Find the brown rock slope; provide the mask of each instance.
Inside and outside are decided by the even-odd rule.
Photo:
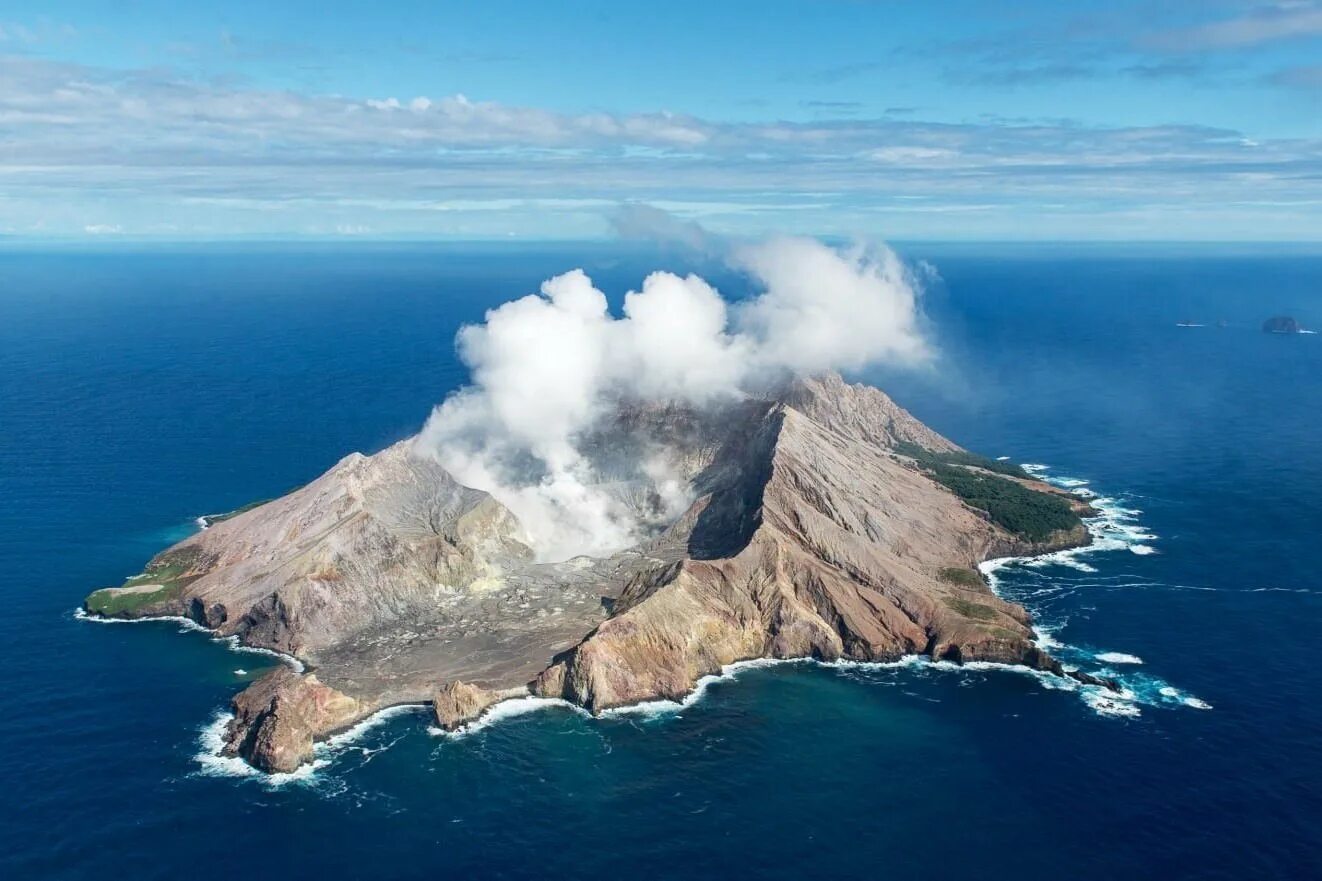
[[[801,384],[786,403],[767,412],[738,481],[698,501],[689,558],[640,576],[626,586],[612,616],[534,685],[539,693],[563,697],[594,710],[687,693],[697,679],[735,661],[757,657],[889,660],[916,653],[957,661],[984,660],[1055,669],[1055,663],[1033,645],[1029,616],[1021,607],[997,598],[983,584],[952,584],[942,578],[944,569],[969,569],[988,556],[1031,549],[991,523],[889,450],[896,440],[911,440],[933,449],[954,448],[873,390],[833,380]],[[730,537],[747,532],[725,549],[706,546],[705,536]]]
[[[597,443],[616,452],[657,438],[683,470],[696,501],[650,540],[608,558],[537,563],[511,513],[487,494],[459,486],[436,462],[401,443],[372,457],[350,456],[317,481],[289,495],[215,525],[158,556],[136,580],[89,596],[89,611],[128,618],[178,613],[250,645],[296,654],[311,672],[276,671],[236,697],[226,748],[266,770],[290,770],[311,757],[313,742],[393,703],[432,703],[439,723],[455,728],[500,700],[529,692],[564,698],[594,711],[654,698],[680,698],[702,677],[734,661],[761,657],[883,660],[918,653],[955,661],[990,660],[1061,672],[1058,664],[1034,646],[1027,612],[994,596],[972,570],[984,558],[1086,543],[1082,525],[1033,543],[1007,532],[938,483],[899,449],[960,450],[874,389],[829,376],[796,382],[783,392],[708,415],[671,407],[626,410]],[[642,509],[655,494],[615,463],[611,486]],[[1044,484],[1028,481],[1034,491],[1056,492]]]

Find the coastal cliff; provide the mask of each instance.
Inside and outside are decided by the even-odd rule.
[[[1058,663],[1035,645],[1027,611],[994,595],[975,568],[987,558],[1036,553],[1088,543],[1085,504],[1011,467],[974,457],[918,421],[878,390],[825,375],[709,413],[679,407],[622,408],[610,435],[662,444],[682,469],[692,503],[636,545],[606,557],[539,562],[513,514],[491,495],[460,485],[426,452],[405,441],[370,457],[352,454],[315,481],[291,494],[223,519],[159,555],[124,586],[94,592],[85,603],[90,614],[125,618],[180,615],[242,643],[298,657],[308,670],[277,669],[235,697],[224,749],[267,771],[290,771],[311,758],[313,743],[387,706],[429,702],[442,728],[460,727],[503,699],[528,694],[565,699],[593,712],[656,698],[680,699],[703,677],[737,661],[759,658],[894,660],[913,653],[956,662],[995,661],[1065,674]],[[615,479],[619,492],[644,504],[655,488]]]

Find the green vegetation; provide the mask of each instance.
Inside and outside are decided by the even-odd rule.
[[[998,461],[965,451],[938,452],[929,450],[909,442],[901,442],[894,447],[898,453],[913,459],[921,465],[929,468],[939,465],[948,465],[972,467],[1016,478],[1031,479],[1030,475],[1019,465],[1006,461]]]
[[[1031,541],[1045,541],[1055,532],[1075,529],[1081,522],[1066,499],[1058,495],[1032,490],[1009,478],[1027,479],[1031,477],[1015,464],[992,460],[967,452],[934,452],[906,442],[896,446],[896,451],[915,460],[934,479],[954,492],[966,503],[987,513],[991,520],[1014,534]]]
[[[162,602],[175,598],[182,590],[183,582],[171,582],[162,585],[155,591],[140,591],[126,592],[121,588],[112,588],[99,590],[91,594],[85,602],[86,609],[93,613],[104,616],[114,616],[129,613],[145,606]],[[136,584],[127,584],[123,587],[143,586],[155,583],[148,581],[141,581]]]
[[[1043,541],[1056,532],[1074,529],[1082,521],[1073,511],[1068,501],[1059,496],[1031,490],[1016,482],[1000,477],[979,473],[960,467],[938,464],[929,471],[936,480],[954,492],[969,505],[986,512],[994,522],[1015,534],[1033,541]]]
[[[981,621],[993,620],[997,615],[996,610],[989,606],[953,597],[944,597],[943,600],[947,606],[961,615],[968,618]]]
[[[198,576],[185,574],[198,562],[199,552],[194,548],[187,547],[161,554],[148,563],[143,572],[128,579],[119,588],[108,588],[96,591],[86,597],[85,606],[88,611],[105,616],[121,615],[178,597],[184,586]]]
[[[968,587],[977,588],[984,587],[985,583],[979,573],[974,570],[956,567],[945,567],[940,570],[938,575],[941,580],[952,584]]]

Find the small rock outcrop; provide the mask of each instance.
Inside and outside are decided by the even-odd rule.
[[[1295,318],[1287,316],[1275,316],[1263,323],[1263,332],[1282,334],[1294,334],[1301,333],[1303,329]]]
[[[489,708],[500,701],[528,694],[527,690],[523,688],[492,690],[455,680],[445,684],[437,692],[432,702],[435,720],[438,726],[447,731],[453,731],[479,718]]]
[[[233,716],[226,733],[226,754],[241,757],[261,770],[272,773],[289,773],[313,758],[314,740],[349,726],[365,714],[361,702],[321,683],[314,674],[298,674],[283,665],[260,679],[235,697],[232,703]]]

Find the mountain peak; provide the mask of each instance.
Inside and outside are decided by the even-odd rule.
[[[961,448],[918,420],[879,389],[864,384],[848,383],[836,372],[830,371],[812,376],[794,379],[780,396],[780,400],[817,422],[839,432],[881,446],[891,448],[907,443],[936,451],[953,451]]]

